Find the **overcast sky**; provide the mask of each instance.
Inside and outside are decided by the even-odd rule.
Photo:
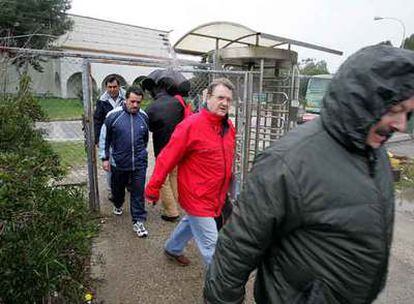
[[[314,58],[318,60],[323,59],[327,61],[329,70],[334,72],[345,58],[362,47],[390,39],[394,45],[399,46],[404,32],[401,25],[398,21],[388,20],[373,21],[374,16],[393,17],[402,21],[405,25],[407,37],[414,33],[414,0],[288,0],[284,1],[270,0],[215,0],[205,1],[155,0],[151,1],[117,0],[72,0],[72,8],[69,12],[75,14],[163,30],[171,30],[170,39],[173,45],[183,35],[195,27],[205,23],[216,21],[229,21],[239,23],[258,31],[315,44],[343,51],[345,55],[341,56],[300,48],[292,48],[299,52],[299,58]]]

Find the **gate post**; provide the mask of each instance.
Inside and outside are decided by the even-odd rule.
[[[83,124],[86,143],[88,167],[88,180],[89,202],[89,207],[91,211],[100,211],[99,193],[97,175],[96,158],[96,153],[94,135],[93,115],[92,104],[92,89],[91,72],[90,63],[88,59],[84,59],[82,66],[82,87],[83,95],[84,115]]]

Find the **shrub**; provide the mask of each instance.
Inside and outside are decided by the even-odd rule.
[[[64,172],[61,168],[59,158],[48,143],[42,138],[40,131],[34,129],[34,120],[44,116],[28,89],[29,79],[24,79],[18,98],[0,100],[0,278],[0,303],[40,303],[53,298],[60,303],[80,303],[87,278],[85,274],[86,264],[89,255],[91,239],[94,235],[97,227],[87,209],[84,189],[77,187],[54,187],[51,181],[61,178]]]

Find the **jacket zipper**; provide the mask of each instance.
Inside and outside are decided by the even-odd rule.
[[[226,158],[224,146],[224,133],[223,136],[219,136],[221,137],[221,145],[224,161],[224,176],[221,187],[220,188],[220,194],[218,195],[221,195],[226,180],[227,166],[226,162]]]
[[[135,169],[134,162],[135,164],[134,154],[135,150],[134,147],[134,135],[133,118],[131,112],[130,115],[131,131],[131,140],[132,156],[132,171],[136,170]]]

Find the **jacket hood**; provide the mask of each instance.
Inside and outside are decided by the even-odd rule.
[[[152,94],[154,97],[160,88],[164,89],[167,93],[173,96],[179,94],[187,97],[190,90],[190,81],[185,78],[181,72],[171,69],[158,69],[151,72],[142,82],[142,89],[152,92]]]
[[[407,50],[383,45],[365,47],[351,56],[343,63],[332,80],[322,102],[321,117],[323,125],[328,133],[348,149],[363,152],[367,149],[366,140],[370,127],[382,118],[390,107],[414,96],[414,51]]]

